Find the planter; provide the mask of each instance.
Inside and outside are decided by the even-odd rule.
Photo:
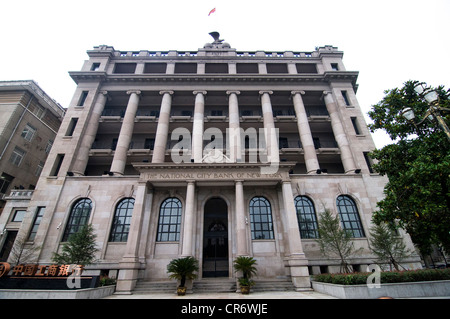
[[[325,283],[312,281],[312,286],[315,291],[343,299],[374,299],[382,297],[403,298],[439,297],[443,297],[450,296],[450,280],[443,280],[441,281],[429,281],[415,282],[397,283],[381,284],[379,288],[368,288],[367,285],[344,285]]]
[[[241,286],[240,289],[242,294],[249,294],[250,292],[250,286]]]
[[[186,289],[188,288],[184,287],[177,287],[177,295],[180,296],[184,296],[186,293]]]

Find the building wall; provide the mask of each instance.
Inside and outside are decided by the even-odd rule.
[[[205,205],[210,198],[221,198],[227,205],[226,219],[228,251],[225,262],[229,277],[236,277],[231,264],[236,256],[249,255],[258,259],[258,278],[291,278],[296,288],[309,287],[309,273],[338,270],[339,259],[322,256],[314,239],[301,239],[294,202],[295,196],[309,196],[317,215],[327,209],[337,214],[336,200],[339,195],[348,195],[355,202],[365,234],[363,238],[355,238],[355,246],[361,249],[349,260],[357,269],[374,262],[374,257],[369,251],[367,238],[371,224],[371,216],[383,194],[386,178],[370,171],[370,162],[364,155],[375,148],[355,95],[358,72],[346,71],[342,61],[342,52],[331,46],[322,47],[312,52],[239,52],[222,42],[214,42],[195,52],[156,52],[148,51],[122,52],[108,46],[100,46],[88,51],[89,59],[78,72],[69,72],[77,87],[27,211],[28,217],[22,224],[20,231],[29,232],[38,207],[46,208],[34,242],[43,246],[37,257],[40,263],[50,263],[53,252],[61,248],[63,235],[72,209],[76,201],[86,197],[92,201],[92,209],[89,219],[95,229],[99,251],[93,269],[119,270],[119,291],[130,291],[138,279],[163,280],[167,278],[166,267],[170,260],[182,256],[194,256],[200,260],[200,278],[204,277]],[[201,134],[215,127],[222,132],[237,126],[244,130],[277,128],[281,137],[254,150],[246,146],[244,137],[236,148],[245,150],[241,162],[224,146],[214,157],[203,152],[205,145],[211,142],[209,135],[203,142]],[[178,241],[160,242],[156,240],[161,203],[169,197],[179,198],[182,205],[180,237]],[[274,236],[270,239],[252,239],[250,201],[256,196],[264,196],[270,203]],[[109,242],[116,205],[124,198],[135,198],[134,208],[127,242]],[[171,149],[181,141],[171,133],[180,128],[186,129],[189,139],[185,161],[176,164]],[[418,267],[417,258],[411,258],[409,267]],[[257,162],[248,162],[253,151],[257,156]],[[269,167],[276,169],[268,174],[262,172]],[[406,235],[404,240],[412,247],[410,240]]]

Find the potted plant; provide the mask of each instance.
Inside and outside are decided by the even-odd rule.
[[[169,278],[180,280],[180,284],[177,288],[177,294],[180,296],[184,296],[186,292],[186,288],[185,284],[187,279],[191,280],[196,278],[198,276],[194,273],[199,270],[198,261],[193,257],[190,256],[188,257],[174,259],[169,263],[167,267],[167,271],[169,274]]]
[[[243,276],[238,279],[241,291],[241,293],[246,294],[250,293],[250,287],[254,285],[254,281],[250,279],[252,276],[257,274],[257,270],[255,265],[257,265],[256,260],[252,257],[242,256],[238,256],[234,261],[234,267],[236,272],[241,271]]]

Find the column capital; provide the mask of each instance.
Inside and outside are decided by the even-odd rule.
[[[130,90],[126,92],[128,95],[133,94],[133,93],[139,95],[141,95],[142,92],[139,90]]]
[[[291,91],[291,95],[296,95],[297,94],[304,95],[305,93],[305,91],[299,90],[294,90],[296,91]]]
[[[332,91],[323,91],[322,96],[325,96],[329,94],[332,94]]]
[[[239,180],[235,180],[233,181],[237,184],[243,184],[244,180],[240,179]]]
[[[163,90],[158,93],[161,95],[163,95],[167,93],[168,94],[173,95],[174,93],[174,91],[167,90]]]
[[[192,185],[193,184],[194,186],[196,181],[192,179],[192,180],[189,179],[187,180],[186,181],[188,185]]]
[[[194,96],[195,95],[200,94],[206,95],[207,93],[207,91],[197,90],[195,91],[193,91]]]
[[[226,91],[226,94],[229,95],[234,94],[238,95],[242,92],[235,90],[229,90],[231,91]]]
[[[259,91],[259,94],[262,95],[266,93],[270,95],[274,94],[273,93],[273,91],[267,90],[263,90]]]
[[[108,94],[108,91],[104,90],[100,91],[97,93],[105,96],[109,95]]]

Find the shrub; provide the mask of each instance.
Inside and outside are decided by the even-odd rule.
[[[446,280],[450,280],[450,268],[446,269],[426,269],[403,271],[381,272],[380,279],[380,283],[393,283],[412,282],[425,281]],[[367,279],[372,273],[351,273],[345,274],[341,273],[339,274],[322,274],[314,276],[314,280],[320,282],[344,285],[358,285],[367,283]]]

